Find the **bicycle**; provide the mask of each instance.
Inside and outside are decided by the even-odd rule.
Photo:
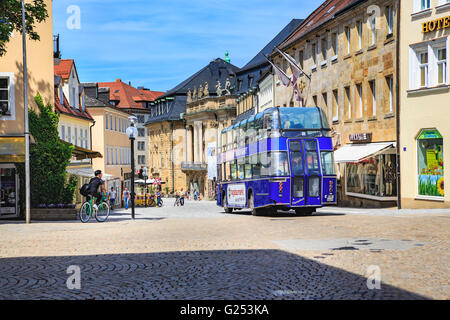
[[[110,208],[105,199],[105,197],[102,197],[102,201],[96,210],[94,204],[98,198],[89,195],[89,200],[84,202],[80,209],[80,213],[79,214],[81,222],[86,223],[89,221],[91,216],[95,215],[96,220],[99,222],[104,222],[109,218]]]

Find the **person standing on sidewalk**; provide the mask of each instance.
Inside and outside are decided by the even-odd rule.
[[[124,205],[126,210],[128,210],[130,195],[130,193],[126,187],[123,192]]]
[[[110,206],[111,210],[114,210],[114,208],[116,197],[116,190],[115,192],[114,187],[111,187],[110,198]]]

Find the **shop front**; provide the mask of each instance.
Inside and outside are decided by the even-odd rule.
[[[17,164],[24,162],[25,154],[25,142],[24,137],[0,137],[0,219],[6,219],[20,217],[19,196],[19,177],[17,168]]]
[[[443,144],[443,138],[439,131],[435,129],[423,129],[417,138],[417,155],[418,171],[417,175],[418,183],[418,196],[424,199],[443,201],[445,196],[444,185],[444,167]]]
[[[391,207],[396,205],[397,197],[396,154],[395,142],[383,142],[381,143],[368,143],[364,144],[356,143],[348,144],[339,149],[335,153],[335,158],[341,174],[341,193],[340,206],[361,207]]]

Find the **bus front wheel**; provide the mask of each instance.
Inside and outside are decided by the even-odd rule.
[[[224,194],[222,198],[222,202],[225,213],[229,214],[232,213],[233,209],[228,207],[226,199],[226,195]]]

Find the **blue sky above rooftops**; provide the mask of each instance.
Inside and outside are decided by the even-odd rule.
[[[310,0],[306,1],[292,0],[227,0],[158,0],[59,0],[53,2],[54,34],[60,34],[60,48],[63,59],[75,59],[81,82],[97,82],[114,81],[119,78],[128,83],[130,80],[133,86],[144,86],[152,90],[167,91],[193,74],[217,57],[224,58],[225,51],[229,51],[232,64],[242,68],[277,34],[294,18],[303,19],[324,0]],[[67,27],[67,21],[75,11],[68,12],[68,7],[76,5],[80,10],[80,28],[71,29]]]

